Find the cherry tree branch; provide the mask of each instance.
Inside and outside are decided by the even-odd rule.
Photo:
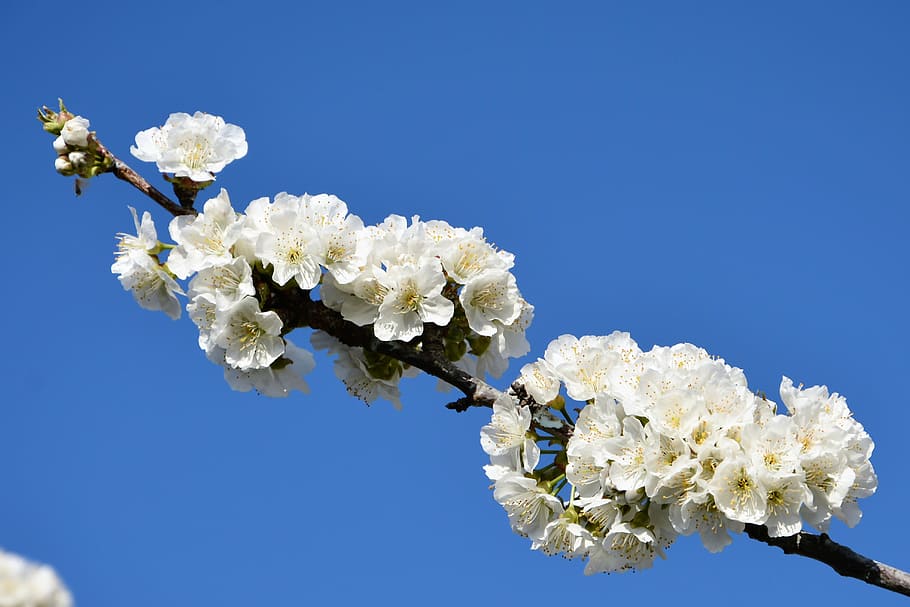
[[[312,299],[310,292],[299,289],[292,283],[286,287],[280,287],[263,274],[258,274],[257,280],[266,282],[264,308],[275,311],[288,329],[307,327],[323,331],[350,347],[358,347],[394,358],[448,383],[462,392],[465,396],[445,406],[450,409],[463,412],[472,407],[491,407],[502,392],[457,367],[446,357],[442,342],[441,328],[431,324],[424,325],[424,335],[409,342],[377,340],[370,325],[359,326],[347,320],[338,312],[329,308],[321,301]],[[787,554],[795,554],[824,563],[842,576],[851,577],[896,593],[910,596],[910,574],[863,556],[846,547],[831,540],[827,534],[817,535],[802,531],[795,536],[772,538],[764,526],[747,524],[745,530],[749,538],[780,548]],[[165,205],[152,193],[157,191],[118,160],[125,169],[124,175],[136,176],[136,180],[118,175],[138,188],[175,215],[196,214],[195,209],[179,207],[158,191],[158,196],[170,203]],[[536,409],[545,407],[534,401],[520,384],[513,384],[509,389],[523,405]],[[547,429],[549,433],[567,440],[574,429],[566,423],[560,427]]]
[[[262,309],[276,311],[286,328],[309,327],[323,331],[350,347],[360,347],[370,351],[389,356],[423,371],[448,383],[464,393],[474,406],[490,407],[501,392],[482,380],[472,376],[448,361],[433,325],[425,325],[425,335],[411,342],[393,341],[381,341],[374,336],[372,326],[359,326],[343,318],[340,313],[325,306],[322,301],[311,299],[309,291],[301,290],[295,286],[284,288],[268,281],[267,288],[261,292],[267,293]],[[256,280],[267,280],[260,274]]]
[[[198,215],[197,211],[191,206],[181,206],[153,186],[140,175],[112,153],[96,138],[95,140],[98,150],[111,165],[110,172],[120,179],[132,185],[150,198],[174,216],[185,215]]]
[[[350,347],[358,347],[394,358],[448,383],[462,392],[465,396],[445,406],[456,411],[464,411],[473,407],[491,407],[502,392],[459,368],[450,361],[445,353],[442,328],[432,324],[425,325],[423,335],[410,341],[382,341],[376,338],[371,325],[359,326],[343,318],[340,313],[325,306],[323,302],[312,299],[310,292],[297,288],[292,281],[287,287],[278,286],[264,273],[255,273],[263,298],[262,307],[276,312],[282,320],[286,331],[301,327],[308,327],[323,331]],[[873,560],[831,540],[828,535],[803,532],[787,537],[770,537],[767,527],[747,523],[744,530],[750,538],[782,549],[784,553],[799,555],[826,564],[842,576],[850,577],[910,597],[910,573]],[[134,186],[173,215],[198,215],[192,205],[192,198],[181,196],[182,205],[176,203],[153,186],[96,140],[99,152],[108,160],[109,172]],[[515,383],[510,388],[510,393],[537,415],[546,413],[547,406],[537,403],[527,393],[522,385]],[[568,441],[574,429],[570,423],[546,425],[546,432],[563,441]]]
[[[751,538],[782,549],[784,553],[800,555],[826,564],[842,576],[855,578],[869,584],[910,597],[910,573],[876,561],[859,554],[847,547],[835,542],[825,533],[817,535],[805,532],[801,532],[793,536],[783,537],[770,537],[766,527],[748,523],[745,527],[746,534]]]

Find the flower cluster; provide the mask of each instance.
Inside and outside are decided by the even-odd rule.
[[[229,163],[246,155],[248,147],[242,127],[227,123],[220,117],[201,112],[191,115],[184,113],[171,114],[164,125],[139,132],[135,138],[136,145],[131,147],[131,153],[138,159],[149,162],[155,162],[160,171],[178,177],[185,177],[195,182],[208,182],[214,179],[214,173],[220,172]]]
[[[52,145],[57,155],[55,166],[56,171],[65,176],[77,176],[88,179],[108,170],[114,165],[112,159],[103,152],[95,138],[94,132],[89,131],[90,121],[80,116],[75,116],[68,111],[61,100],[59,113],[44,106],[39,112],[38,117],[46,131],[57,136]]]
[[[70,593],[51,567],[31,562],[15,554],[0,551],[0,605],[7,607],[70,607],[73,603]]]
[[[699,534],[708,551],[718,552],[731,542],[730,532],[741,532],[746,524],[765,525],[771,537],[795,535],[804,522],[824,532],[834,517],[853,527],[861,518],[856,499],[873,494],[878,483],[869,459],[874,444],[861,425],[852,418],[844,397],[817,386],[803,390],[784,377],[779,393],[790,414],[781,416],[772,402],[748,389],[744,373],[688,343],[642,352],[627,333],[616,332],[608,336],[561,336],[550,344],[543,358],[524,367],[518,381],[523,390],[504,395],[495,404],[491,423],[483,428],[480,442],[492,461],[485,469],[494,486],[494,498],[505,508],[514,531],[531,539],[535,550],[587,559],[586,574],[648,568],[679,535]],[[573,421],[561,388],[570,399],[584,403]]]
[[[186,280],[187,311],[200,332],[199,344],[211,360],[226,367],[226,379],[237,389],[256,389],[265,394],[280,395],[305,387],[300,376],[313,368],[312,354],[291,345],[285,334],[304,324],[272,303],[291,294],[309,298],[317,289],[323,303],[356,326],[370,326],[377,341],[410,341],[423,339],[426,324],[436,325],[448,359],[468,369],[500,375],[511,358],[528,353],[524,335],[534,309],[522,299],[511,271],[513,256],[487,243],[479,227],[468,231],[441,221],[407,220],[394,214],[376,226],[367,226],[335,195],[281,195],[253,200],[241,214],[234,210],[225,189],[218,196],[207,200],[198,216],[176,216],[168,230],[174,244],[161,244],[147,212],[140,222],[133,211],[138,236],[120,235],[117,259],[111,269],[144,308],[162,310],[175,319],[180,313],[177,295],[185,293],[175,279]],[[313,346],[337,355],[336,372],[352,393],[370,403],[379,396],[399,405],[398,381],[415,371],[395,359],[341,343],[317,332],[313,336]],[[164,264],[157,256],[168,249]]]

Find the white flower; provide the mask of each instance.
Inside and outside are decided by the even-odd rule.
[[[399,373],[394,372],[388,377],[379,378],[370,373],[364,350],[358,347],[348,347],[332,336],[322,331],[314,331],[311,336],[311,343],[316,350],[328,350],[330,354],[334,354],[338,356],[334,363],[334,373],[345,385],[348,392],[369,405],[379,397],[392,403],[395,408],[400,410],[402,406],[398,384],[401,377],[407,372],[403,370]]]
[[[68,120],[61,129],[60,135],[65,143],[69,146],[76,148],[87,148],[89,133],[88,129],[90,122],[81,116],[77,116]]]
[[[449,237],[439,239],[439,256],[448,275],[460,284],[466,284],[473,278],[485,270],[494,269],[508,270],[515,263],[512,255],[503,251],[498,251],[484,240],[482,228],[476,227],[468,232],[462,229]]]
[[[777,415],[767,421],[763,427],[756,424],[746,424],[743,428],[741,434],[741,444],[743,449],[751,458],[756,469],[775,475],[783,475],[794,474],[800,469],[799,458],[800,447],[797,441],[796,427],[791,416]]]
[[[727,518],[717,507],[711,494],[706,494],[698,501],[694,499],[686,500],[682,504],[670,506],[669,513],[674,529],[680,533],[687,534],[698,532],[704,546],[709,552],[718,553],[733,542],[729,532],[740,533],[744,528],[744,523]]]
[[[217,315],[212,327],[216,345],[225,349],[225,360],[229,366],[244,370],[265,368],[271,365],[284,351],[284,342],[280,335],[282,321],[274,311],[261,312],[258,301],[253,297],[246,297],[223,314]]]
[[[379,308],[385,299],[388,290],[379,280],[377,276],[382,270],[377,266],[366,266],[352,282],[341,286],[331,274],[326,277],[321,288],[321,294],[323,302],[333,309],[339,310],[345,319],[359,326],[364,326],[374,323],[379,316]]]
[[[834,510],[841,508],[856,479],[856,472],[848,466],[846,455],[843,451],[833,451],[800,460],[805,477],[805,482],[813,497],[803,507],[801,513],[806,521],[820,531],[827,531]]]
[[[514,276],[506,270],[493,269],[484,271],[472,277],[461,291],[459,298],[465,311],[470,328],[480,335],[493,336],[497,331],[496,321],[508,326],[517,319],[522,310],[521,299]]]
[[[593,403],[586,406],[580,412],[576,421],[575,428],[567,446],[567,453],[570,459],[577,457],[590,457],[598,466],[603,467],[607,466],[609,460],[615,457],[617,452],[606,447],[612,446],[616,449],[616,443],[605,443],[610,439],[620,436],[622,432],[622,423],[620,419],[621,410],[614,400],[608,397],[596,397]]]
[[[317,254],[322,264],[329,271],[338,283],[345,284],[356,280],[361,274],[369,253],[371,243],[366,237],[362,220],[355,215],[348,215],[340,226],[330,226],[318,232]]]
[[[568,516],[564,514],[549,523],[545,529],[543,539],[532,543],[532,549],[539,549],[549,556],[560,554],[566,558],[571,559],[578,557],[585,557],[593,546],[595,541],[591,533]]]
[[[207,293],[201,293],[192,298],[186,307],[189,316],[192,321],[197,327],[199,331],[198,346],[208,354],[218,347],[212,334],[212,329],[216,319],[218,311],[218,307],[214,295]],[[223,364],[220,360],[217,364]]]
[[[610,480],[617,489],[631,494],[644,487],[645,480],[647,475],[645,464],[645,432],[640,420],[636,417],[629,416],[623,419],[623,430],[622,435],[604,440],[600,448],[613,460],[610,469]]]
[[[150,310],[161,310],[173,319],[178,319],[182,311],[176,294],[183,294],[182,290],[165,268],[161,266],[154,252],[158,250],[159,245],[154,224],[149,213],[145,212],[140,223],[134,208],[130,207],[136,229],[138,235],[119,234],[118,249],[115,255],[116,259],[110,268],[117,276],[124,289],[130,291],[141,307]]]
[[[531,397],[540,404],[545,404],[556,398],[559,393],[561,383],[555,372],[544,359],[538,359],[536,362],[527,364],[523,366],[520,372],[520,380]]]
[[[262,395],[275,398],[287,397],[291,391],[296,390],[306,394],[311,390],[303,377],[315,368],[315,359],[309,351],[299,348],[289,341],[285,342],[285,350],[281,357],[270,366],[258,369],[241,370],[226,366],[224,373],[225,379],[233,390],[244,392],[254,389]]]
[[[516,358],[526,355],[530,350],[530,345],[525,336],[526,331],[533,319],[534,306],[522,299],[520,301],[521,311],[517,319],[509,325],[504,325],[498,321],[494,321],[497,331],[491,338],[489,346],[476,360],[476,377],[482,377],[486,374],[499,378],[508,368],[510,358]]]
[[[606,471],[604,466],[600,465],[595,458],[586,454],[569,456],[565,472],[567,481],[572,484],[578,496],[585,498],[599,497],[603,494],[606,478]]]
[[[172,319],[180,318],[181,306],[175,294],[184,292],[173,278],[151,257],[134,251],[122,256],[112,265],[112,272],[119,274],[119,279],[124,289],[132,292],[135,300],[142,308],[153,311],[161,310]],[[129,260],[130,271],[126,272],[120,271],[126,260]]]
[[[202,213],[195,217],[185,215],[174,218],[169,225],[169,231],[172,239],[179,245],[170,252],[167,263],[170,270],[181,279],[208,267],[230,263],[234,259],[230,249],[239,236],[243,225],[231,206],[227,191],[223,188],[217,196],[205,202]]]
[[[717,508],[730,519],[746,523],[762,524],[767,518],[767,490],[749,460],[743,455],[739,454],[726,458],[718,464],[709,486]]]
[[[504,507],[515,532],[536,541],[544,540],[548,524],[563,512],[562,502],[539,486],[536,480],[524,477],[521,473],[506,473],[495,481],[494,499]]]
[[[678,437],[662,434],[650,424],[645,428],[644,462],[647,475],[644,485],[646,494],[656,501],[668,493],[675,493],[680,489],[667,487],[670,481],[676,481],[685,477],[685,471],[691,470],[695,462],[689,456],[690,452],[684,441]]]
[[[135,138],[136,146],[131,146],[131,153],[140,160],[156,163],[160,172],[173,174],[177,177],[188,177],[194,181],[205,182],[214,179],[213,173],[219,172],[229,163],[246,155],[248,147],[243,129],[233,124],[226,124],[223,118],[197,111],[193,116],[183,113],[172,113],[162,127],[154,127],[138,133]]]
[[[611,385],[611,372],[615,366],[622,364],[622,356],[608,347],[607,337],[585,336],[578,338],[571,335],[562,335],[548,345],[544,357],[565,384],[569,396],[574,400],[583,401],[593,398],[596,394],[608,392]]]
[[[627,523],[618,523],[611,528],[602,541],[597,543],[590,548],[588,554],[589,560],[585,570],[586,576],[602,572],[618,572],[633,569],[646,569],[651,567],[656,556],[664,556],[653,531],[644,527],[637,527]]]
[[[189,284],[189,295],[192,299],[197,295],[206,294],[211,296],[219,309],[224,310],[229,308],[245,297],[255,295],[255,288],[252,281],[251,268],[246,260],[242,258],[236,258],[231,263],[209,267],[199,271]]]
[[[481,429],[481,445],[485,452],[492,456],[506,456],[506,461],[512,462],[511,467],[516,470],[521,466],[527,472],[533,471],[539,460],[540,452],[536,442],[526,436],[530,427],[531,415],[529,408],[524,406],[518,406],[517,401],[507,393],[503,393],[494,403],[491,422]]]
[[[241,225],[239,234],[232,249],[235,256],[244,257],[252,265],[257,261],[256,246],[261,234],[272,231],[270,216],[275,208],[268,197],[261,197],[250,202],[239,219]]]
[[[118,234],[119,240],[118,249],[123,250],[142,250],[151,253],[159,247],[156,228],[149,212],[144,211],[141,222],[134,207],[128,207],[133,218],[137,233],[136,237],[125,233]]]
[[[423,323],[433,323],[444,327],[454,315],[454,304],[440,293],[445,285],[445,279],[438,261],[428,258],[420,266],[409,264],[392,266],[387,271],[379,271],[377,278],[382,286],[387,290],[383,302],[379,307],[379,314],[374,325],[374,331],[377,338],[383,341],[399,340],[406,341],[423,334]]]
[[[273,278],[278,285],[286,285],[293,277],[301,289],[312,289],[318,284],[322,274],[320,266],[318,233],[308,217],[299,197],[281,193],[275,197],[275,201],[268,216],[270,230],[260,234],[256,244],[255,254],[265,264],[271,264],[273,268]]]
[[[72,597],[53,569],[49,566],[30,562],[15,554],[0,551],[0,606],[7,607],[69,607],[73,604]]]
[[[780,537],[796,535],[802,528],[800,511],[804,504],[811,507],[812,503],[812,496],[801,474],[794,474],[780,475],[761,470],[759,474],[766,494],[766,507],[768,516],[764,524],[767,528],[770,537]]]
[[[702,418],[708,416],[703,396],[693,389],[673,389],[659,396],[651,409],[650,421],[661,433],[672,436],[681,437],[690,435]]]

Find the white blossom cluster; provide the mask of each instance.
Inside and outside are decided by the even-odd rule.
[[[219,195],[206,201],[199,215],[173,218],[168,229],[173,245],[160,243],[148,212],[139,220],[133,210],[137,236],[121,234],[113,270],[143,308],[162,310],[174,319],[181,313],[177,294],[188,296],[187,312],[200,331],[199,344],[211,360],[226,367],[226,377],[235,389],[254,389],[275,397],[306,386],[300,377],[314,367],[311,353],[292,346],[284,335],[295,327],[285,327],[277,312],[263,308],[270,290],[317,290],[324,304],[357,326],[370,326],[378,341],[420,339],[428,322],[445,328],[442,337],[448,357],[464,366],[501,375],[510,358],[526,354],[529,348],[524,336],[533,308],[522,299],[511,271],[513,256],[487,243],[480,229],[454,228],[444,221],[424,221],[392,215],[377,226],[365,226],[359,217],[349,213],[345,203],[331,194],[294,196],[284,193],[252,201],[241,214],[234,210],[225,189]],[[369,403],[379,396],[399,404],[398,380],[413,371],[393,359],[347,346],[316,332],[313,345],[337,355],[336,372],[351,392]],[[175,279],[190,281],[184,290]],[[159,257],[168,250],[166,262]]]
[[[164,125],[139,132],[135,138],[136,145],[131,147],[131,153],[140,160],[156,163],[159,171],[178,177],[186,177],[196,182],[208,182],[214,179],[214,173],[220,172],[229,163],[246,155],[249,150],[242,127],[227,123],[220,117],[198,111],[191,116],[185,113],[172,113]]]
[[[15,554],[0,551],[0,604],[4,607],[70,607],[73,603],[71,595],[52,568],[46,565],[31,562]]]
[[[707,550],[718,552],[731,542],[730,532],[742,532],[746,523],[766,526],[770,537],[795,535],[804,522],[824,532],[835,517],[852,527],[861,520],[857,499],[873,494],[878,482],[869,460],[874,444],[859,422],[854,420],[844,398],[820,386],[804,389],[783,378],[779,393],[790,414],[778,415],[774,403],[748,390],[744,373],[688,343],[642,352],[627,333],[615,332],[608,336],[561,336],[548,346],[544,358],[523,367],[519,381],[536,404],[524,404],[513,394],[506,394],[496,401],[491,422],[481,431],[481,444],[492,460],[485,470],[494,483],[494,498],[505,508],[514,531],[533,540],[532,547],[546,553],[587,559],[586,574],[648,568],[679,535],[699,534]],[[560,391],[564,387],[567,397],[583,404],[573,421]]]
[[[76,116],[71,118],[64,123],[60,133],[54,141],[53,148],[58,155],[55,161],[55,170],[64,175],[72,175],[80,172],[89,162],[89,139],[91,135],[88,129],[90,124],[88,120],[80,116]]]

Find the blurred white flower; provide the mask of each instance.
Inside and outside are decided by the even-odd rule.
[[[70,607],[73,603],[71,596],[67,589],[52,568],[46,565],[31,562],[15,554],[0,551],[0,607]]]

